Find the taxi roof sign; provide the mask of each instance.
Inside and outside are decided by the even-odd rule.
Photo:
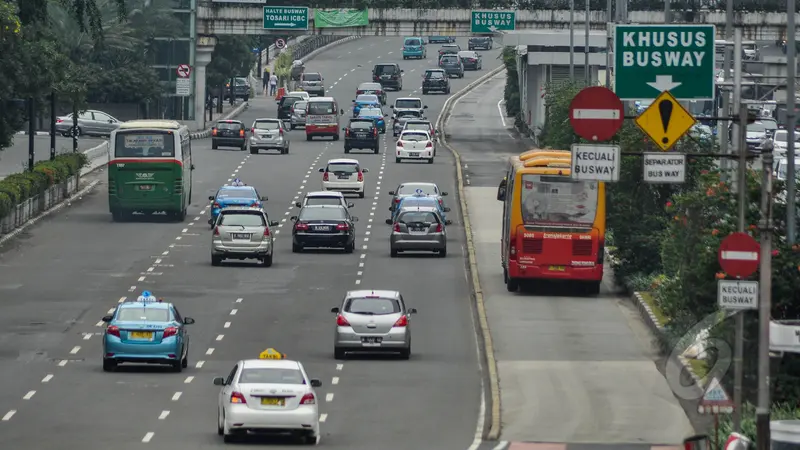
[[[259,354],[259,359],[285,359],[286,355],[279,352],[273,348],[268,348]]]
[[[237,178],[236,180],[235,178],[231,184],[231,186],[246,186],[246,184],[241,181],[241,180]]]

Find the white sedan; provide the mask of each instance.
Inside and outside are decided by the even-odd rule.
[[[319,416],[316,392],[313,388],[321,386],[321,381],[314,379],[310,379],[301,363],[284,359],[278,352],[279,358],[258,359],[242,360],[237,363],[226,378],[216,377],[213,384],[221,386],[218,402],[218,434],[223,436],[225,443],[232,442],[251,433],[258,434],[287,434],[298,437],[304,444],[313,445],[317,443],[320,435]]]
[[[434,161],[434,145],[429,132],[422,130],[408,130],[401,133],[396,144],[396,162],[398,163],[405,159],[420,160],[426,160],[431,165]]]

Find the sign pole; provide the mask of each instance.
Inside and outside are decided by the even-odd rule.
[[[733,394],[734,408],[733,417],[734,431],[740,431],[742,401],[744,330],[744,310],[735,315],[735,336],[733,364],[734,368],[734,385]],[[738,195],[738,232],[746,232],[746,212],[748,205],[747,185],[746,181],[747,159],[747,147],[745,142],[746,126],[738,126],[739,133],[735,137],[738,143],[737,147],[739,151],[737,183]],[[740,93],[742,74],[741,59],[742,29],[737,27],[735,31],[735,44],[734,48],[735,62],[735,85],[734,92]],[[736,105],[739,111],[740,119],[743,113],[746,120],[739,124],[746,124],[747,109],[742,107],[740,100]],[[727,136],[723,136],[723,140],[727,141]],[[728,46],[725,51],[728,52]]]
[[[590,2],[587,0],[585,2],[585,32],[584,55],[584,71],[585,85],[590,87],[591,83],[591,77],[589,61],[589,51],[590,29]]]
[[[569,66],[569,71],[570,81],[574,83],[574,49],[574,17],[575,7],[574,0],[570,0],[570,5],[569,26],[570,34],[569,45],[570,49]]]
[[[717,123],[718,135],[720,142],[720,149],[721,153],[725,154],[729,153],[728,137],[727,132],[729,123],[726,119]],[[727,41],[731,40],[733,36],[734,19],[733,10],[733,0],[726,0],[726,14],[725,37]],[[725,81],[729,78],[731,67],[731,58],[732,56],[730,47],[726,45],[723,60],[723,72]],[[722,98],[722,110],[718,115],[722,117],[726,117],[730,115],[730,102],[731,98],[728,89],[721,92]],[[728,171],[730,164],[726,157],[720,160],[721,176],[721,181],[727,181],[729,176]],[[733,416],[734,428],[736,426],[738,415]]]

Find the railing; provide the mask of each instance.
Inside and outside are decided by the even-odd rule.
[[[4,217],[0,217],[0,236],[8,234],[12,232],[30,220],[38,216],[62,202],[73,194],[78,190],[79,182],[79,176],[74,176],[68,178],[65,182],[51,186],[43,192],[22,202],[13,207]]]
[[[292,51],[294,60],[301,59],[312,52],[324,46],[346,38],[349,36],[319,35],[314,35],[290,47]]]

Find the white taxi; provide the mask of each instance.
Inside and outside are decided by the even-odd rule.
[[[313,445],[318,443],[320,435],[318,397],[314,388],[322,386],[318,379],[310,379],[300,362],[286,359],[284,355],[271,348],[261,353],[260,358],[238,361],[226,378],[220,377],[214,378],[214,385],[221,386],[218,402],[218,434],[223,436],[224,442],[229,443],[252,434],[286,434],[297,437],[305,444]]]
[[[396,163],[400,163],[403,159],[420,160],[426,160],[429,165],[434,162],[434,154],[435,150],[433,141],[429,132],[422,130],[405,130],[400,135],[396,144]]]
[[[370,171],[366,168],[362,168],[358,160],[345,158],[328,160],[326,167],[320,168],[319,172],[323,174],[322,183],[322,191],[338,191],[344,194],[351,193],[357,194],[360,198],[364,198],[365,194],[364,187],[364,174]]]

